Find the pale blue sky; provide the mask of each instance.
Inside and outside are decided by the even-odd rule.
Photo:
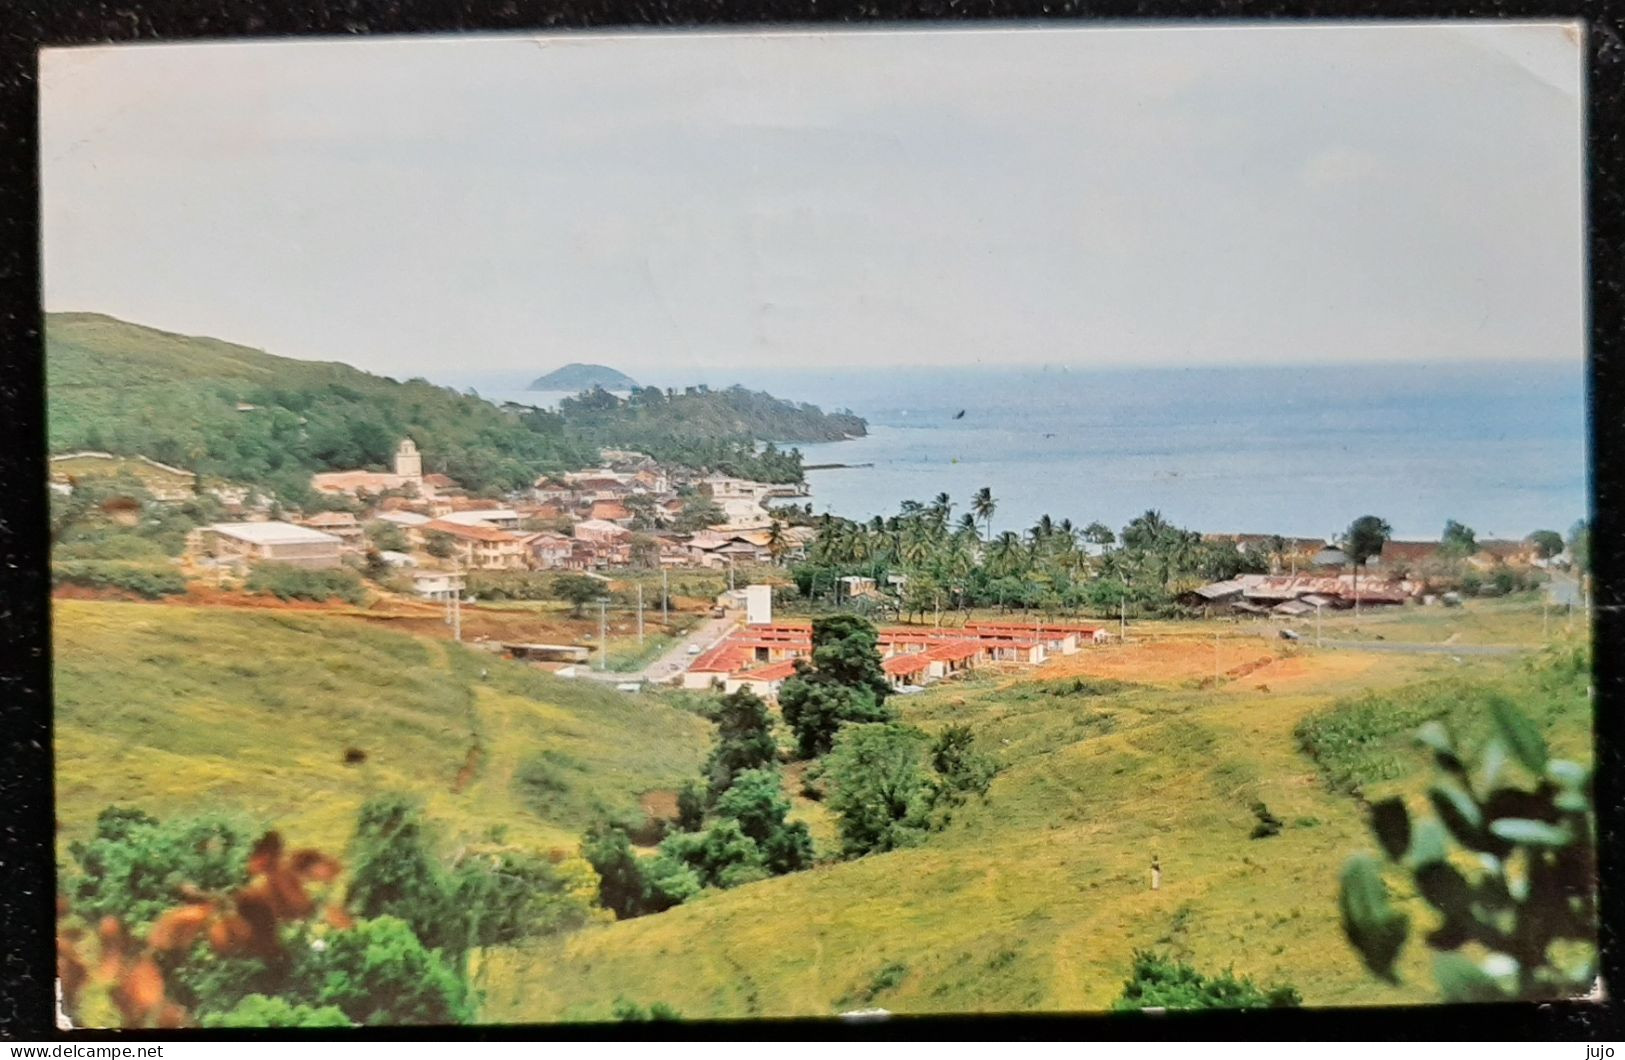
[[[87,310],[399,376],[541,371],[571,360],[604,362],[656,382],[743,364],[778,368],[994,364],[1120,365],[1532,359],[1579,364],[1584,356],[1581,51],[1573,25],[1111,28],[587,35],[105,47],[46,51],[41,62],[46,308]]]

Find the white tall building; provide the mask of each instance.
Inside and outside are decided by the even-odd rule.
[[[745,586],[747,625],[764,625],[772,623],[772,586],[765,584],[753,584]]]
[[[394,461],[395,474],[401,478],[417,481],[422,479],[422,457],[413,440],[405,437],[401,442],[395,454]]]

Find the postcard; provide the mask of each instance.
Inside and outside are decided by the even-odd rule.
[[[893,27],[223,42],[45,49],[40,64],[57,825],[59,1026],[186,1030],[1385,1006],[1588,997],[1598,982],[1591,680],[1581,28],[1571,22]]]

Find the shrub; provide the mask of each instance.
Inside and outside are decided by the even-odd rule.
[[[291,1003],[282,998],[253,994],[245,997],[228,1011],[202,1014],[200,1025],[205,1028],[328,1028],[353,1026],[351,1022],[337,1006],[317,1006]]]
[[[170,566],[105,560],[66,560],[52,563],[52,585],[71,585],[100,590],[110,589],[124,591],[149,599],[184,593],[186,589],[185,578]]]
[[[744,832],[738,821],[726,818],[700,833],[675,833],[661,843],[659,861],[687,866],[701,885],[727,888],[764,878],[768,875],[762,851],[757,842]]]
[[[282,600],[299,599],[320,602],[336,598],[352,604],[360,604],[365,600],[366,592],[363,582],[355,571],[343,568],[313,569],[278,563],[261,563],[254,566],[249,575],[246,586],[251,592],[268,593]]]
[[[599,903],[621,919],[642,915],[647,909],[648,894],[644,873],[624,831],[613,826],[595,825],[583,837],[582,852],[599,877]]]
[[[749,770],[755,770],[775,762],[777,747],[772,735],[772,720],[765,703],[750,689],[742,687],[736,691],[722,697],[716,706],[717,738],[706,767],[711,793],[715,796],[725,792],[734,782],[737,775]]]
[[[951,725],[942,731],[933,742],[929,755],[931,765],[938,777],[934,785],[934,801],[940,803],[957,804],[970,795],[985,796],[997,768],[993,758],[975,751],[973,732],[966,725]]]
[[[569,771],[580,771],[581,765],[569,756],[555,750],[544,750],[523,760],[515,772],[513,782],[515,790],[523,804],[531,811],[545,817],[557,808],[558,799],[570,791]]]
[[[305,985],[311,1005],[336,1007],[353,1022],[364,1025],[426,1024],[439,1025],[469,1022],[475,1011],[466,982],[455,967],[424,945],[404,921],[388,916],[358,922],[349,930],[329,933],[323,947],[308,946],[296,964],[293,980]]]
[[[612,1008],[612,1015],[614,1019],[625,1022],[674,1021],[682,1019],[680,1013],[668,1005],[660,1002],[653,1003],[646,1009],[626,999],[617,999]]]
[[[91,923],[111,915],[138,932],[162,913],[184,900],[182,888],[194,887],[207,891],[223,890],[242,882],[255,835],[235,821],[218,815],[178,818],[163,822],[136,809],[115,806],[103,810],[98,816],[92,839],[69,846],[78,870],[68,892],[75,909]]]
[[[677,802],[677,826],[681,831],[696,832],[702,827],[705,808],[704,790],[695,781],[687,781],[678,793]]]
[[[1215,976],[1205,975],[1181,961],[1153,952],[1136,950],[1133,955],[1131,976],[1125,981],[1122,993],[1112,1007],[1114,1011],[1131,1011],[1150,1008],[1182,1010],[1211,1009],[1253,1009],[1301,1006],[1301,997],[1294,987],[1285,984],[1262,988],[1246,977],[1236,977],[1230,968]]]
[[[1425,938],[1435,952],[1434,977],[1447,1002],[1533,1000],[1579,996],[1591,990],[1597,973],[1597,879],[1590,771],[1575,763],[1551,758],[1538,728],[1506,698],[1491,696],[1485,704],[1497,730],[1480,751],[1477,769],[1469,769],[1451,732],[1435,721],[1417,730],[1417,741],[1430,750],[1441,778],[1427,792],[1434,815],[1414,824],[1402,798],[1389,798],[1371,806],[1371,825],[1385,857],[1408,873],[1419,895],[1439,913],[1440,925]],[[1395,962],[1409,934],[1409,917],[1391,906],[1377,861],[1359,854],[1344,866],[1339,897],[1344,931],[1371,973],[1396,983]]]
[[[910,727],[894,724],[853,725],[841,732],[826,763],[832,789],[828,804],[838,817],[843,853],[849,858],[914,844],[926,829],[930,792],[922,763],[925,735]]]
[[[429,947],[458,948],[467,937],[450,897],[450,883],[443,869],[432,856],[426,822],[417,803],[403,795],[384,795],[369,800],[361,807],[350,851],[351,870],[346,904],[357,915],[365,917],[392,917],[401,920]]]
[[[558,868],[545,857],[523,851],[501,850],[476,853],[454,867],[449,883],[450,906],[465,924],[463,942],[468,948],[507,945],[529,938],[576,928],[587,922],[590,909],[571,893]]]
[[[1294,733],[1301,748],[1320,765],[1332,790],[1357,793],[1364,785],[1401,776],[1407,771],[1409,754],[1399,737],[1426,721],[1443,716],[1465,691],[1457,682],[1433,682],[1391,692],[1374,692],[1335,704],[1330,710],[1309,716],[1298,725]]]
[[[908,966],[901,962],[890,962],[877,970],[863,988],[850,991],[837,1000],[836,1004],[841,1007],[872,1004],[880,995],[899,986],[908,974]]]
[[[1272,814],[1264,802],[1255,802],[1252,807],[1252,812],[1256,819],[1256,823],[1250,834],[1250,838],[1255,839],[1271,837],[1280,833],[1283,827],[1283,822]]]

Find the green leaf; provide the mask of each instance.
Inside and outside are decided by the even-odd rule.
[[[1464,766],[1455,750],[1453,741],[1447,729],[1441,722],[1436,720],[1425,723],[1416,733],[1416,741],[1432,750],[1440,767],[1457,773],[1464,773]]]
[[[1428,792],[1429,799],[1440,819],[1460,844],[1475,850],[1482,850],[1486,848],[1481,811],[1476,803],[1469,795],[1452,785],[1434,785]]]
[[[1492,738],[1486,744],[1481,754],[1480,777],[1480,790],[1492,790],[1498,786],[1508,760],[1507,752],[1501,740]]]
[[[1411,826],[1408,814],[1402,799],[1395,797],[1378,802],[1371,807],[1371,825],[1386,855],[1391,859],[1396,860],[1403,856],[1411,841]]]
[[[1563,811],[1573,813],[1584,813],[1590,810],[1589,800],[1582,794],[1576,791],[1561,791],[1554,797],[1553,802],[1556,807]]]
[[[1418,867],[1413,874],[1419,891],[1428,902],[1450,916],[1467,916],[1471,897],[1471,889],[1465,878],[1454,867],[1443,861],[1435,861]]]
[[[1499,983],[1470,959],[1458,952],[1436,953],[1434,960],[1435,978],[1447,1002],[1472,1002],[1508,1000],[1508,996]]]
[[[1584,790],[1590,781],[1588,771],[1582,766],[1569,760],[1555,759],[1547,763],[1546,775],[1564,788],[1572,790]]]
[[[1534,724],[1507,699],[1501,696],[1491,696],[1489,703],[1491,713],[1497,728],[1508,748],[1521,764],[1538,776],[1544,771],[1549,756],[1544,739]]]
[[[1490,832],[1509,842],[1521,845],[1555,848],[1567,845],[1572,839],[1572,833],[1566,828],[1527,818],[1504,818],[1491,823]]]
[[[1376,862],[1366,855],[1356,855],[1346,863],[1341,877],[1340,906],[1345,934],[1372,973],[1389,982],[1398,982],[1393,967],[1408,933],[1408,917],[1392,908]]]
[[[1448,849],[1448,834],[1443,826],[1436,820],[1430,818],[1420,821],[1413,830],[1409,856],[1410,862],[1414,865],[1421,865],[1441,860],[1445,857]]]

